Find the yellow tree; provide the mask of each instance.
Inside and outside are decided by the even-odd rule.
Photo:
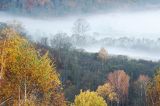
[[[158,69],[156,74],[153,79],[147,86],[147,101],[150,106],[160,106],[160,69]]]
[[[0,32],[0,45],[1,43],[0,52],[0,57],[1,55],[0,64],[0,70],[1,68],[0,74],[2,82],[0,85],[0,100],[1,104],[9,104],[11,103],[17,105],[32,103],[33,105],[33,102],[27,102],[30,101],[34,101],[34,103],[48,105],[52,103],[51,100],[60,101],[53,105],[56,106],[65,106],[65,102],[62,102],[61,98],[58,96],[63,96],[62,94],[58,92],[60,88],[60,82],[58,73],[56,72],[54,64],[53,65],[51,61],[48,57],[48,56],[47,52],[44,56],[40,56],[38,53],[30,43],[19,35],[13,30],[9,28],[6,28],[1,31]],[[51,96],[56,94],[56,97]],[[9,101],[12,99],[13,103]],[[60,104],[64,103],[63,105],[59,105],[60,102]]]
[[[99,96],[97,92],[92,92],[88,90],[84,92],[81,91],[79,95],[75,97],[74,104],[73,106],[107,106],[107,105],[104,99],[100,96]]]
[[[108,53],[105,48],[101,48],[99,52],[98,53],[97,57],[101,62],[101,67],[102,69],[101,70],[105,69],[104,68],[104,64],[106,61],[108,57]]]
[[[106,48],[101,48],[99,52],[98,51],[98,55],[97,58],[101,60],[103,62],[105,62],[107,60],[108,56],[108,54],[106,50],[104,49]]]
[[[117,95],[114,91],[114,87],[109,83],[106,83],[103,85],[98,86],[97,90],[96,91],[99,95],[103,97],[103,98],[108,102],[106,103],[111,102],[111,106],[113,101],[117,101],[118,100]]]

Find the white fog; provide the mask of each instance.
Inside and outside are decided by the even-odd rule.
[[[25,29],[27,33],[27,34],[31,35],[34,39],[37,39],[43,36],[45,36],[50,37],[59,32],[65,32],[70,36],[72,32],[72,28],[73,24],[78,18],[82,18],[86,19],[89,23],[91,28],[88,34],[92,36],[96,34],[92,34],[94,33],[99,33],[94,37],[97,39],[108,37],[113,38],[127,37],[132,38],[145,38],[153,40],[157,40],[160,36],[160,11],[144,11],[142,12],[138,12],[126,13],[128,12],[122,13],[118,12],[114,13],[103,14],[83,16],[70,17],[60,18],[53,18],[45,19],[47,18],[39,19],[25,17],[10,15],[6,13],[2,12],[0,12],[0,22],[9,22],[15,20],[21,23],[22,25]],[[109,54],[120,55],[126,55],[133,58],[137,58],[157,61],[158,60],[160,59],[160,50],[156,50],[154,54],[154,49],[150,51],[152,51],[153,52],[148,51],[144,51],[142,52],[136,49],[134,50],[127,49],[123,48],[123,49],[111,47],[105,48],[108,50]],[[91,52],[97,52],[100,48],[100,47],[104,45],[99,46],[85,47],[84,48],[85,50]]]

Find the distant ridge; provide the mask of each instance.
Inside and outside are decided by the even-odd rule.
[[[78,14],[82,14],[100,12],[119,11],[136,11],[148,9],[159,9],[160,7],[160,1],[158,0],[0,0],[0,10],[6,11],[10,11],[14,13],[22,13],[36,15],[55,15],[59,16],[61,15]]]

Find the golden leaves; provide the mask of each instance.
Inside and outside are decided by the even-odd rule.
[[[105,101],[102,97],[99,96],[97,92],[92,92],[88,90],[84,92],[81,91],[79,95],[75,97],[74,106],[107,106],[106,102]]]
[[[114,87],[109,83],[105,83],[104,85],[98,86],[98,89],[96,91],[98,94],[104,98],[106,98],[108,100],[113,101],[117,101],[118,98],[116,93],[114,91]]]
[[[148,103],[150,106],[159,106],[160,104],[160,99],[159,101],[160,95],[160,69],[158,69],[156,74],[152,80],[153,81],[150,81],[147,85],[147,91],[146,89]]]
[[[38,53],[30,43],[26,40],[17,34],[14,30],[5,28],[4,30],[0,31],[0,38],[1,36],[0,42],[1,46],[0,47],[0,57],[1,55],[0,62],[0,67],[3,78],[4,83],[0,87],[1,92],[0,93],[0,97],[2,96],[5,98],[11,96],[15,97],[13,101],[18,101],[18,98],[22,99],[26,95],[27,99],[29,100],[31,96],[35,96],[37,102],[39,98],[39,97],[35,95],[40,94],[44,95],[41,98],[42,102],[49,103],[52,94],[54,93],[58,96],[59,96],[58,92],[52,92],[57,90],[61,83],[60,82],[58,73],[56,71],[54,66],[51,61],[48,57],[48,53],[47,52],[44,56],[40,56]],[[27,102],[30,103],[31,101]]]

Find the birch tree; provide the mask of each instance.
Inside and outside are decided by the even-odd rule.
[[[0,87],[0,102],[3,104],[28,105],[26,104],[32,105],[30,104],[39,105],[52,105],[50,101],[54,100],[57,101],[61,101],[59,102],[55,102],[54,106],[65,106],[65,102],[61,102],[64,100],[60,100],[60,96],[63,96],[59,91],[61,83],[59,79],[59,75],[56,71],[54,65],[48,57],[48,53],[47,52],[44,56],[40,56],[39,54],[31,44],[25,39],[16,33],[14,30],[6,28],[6,29],[2,30],[0,34],[1,39],[0,42],[1,45],[0,50],[1,56],[0,63],[1,75],[1,79],[3,82]],[[53,95],[57,95],[55,97],[51,96]],[[12,102],[9,101],[14,101]],[[61,105],[58,104],[60,103]]]
[[[129,76],[123,71],[125,70],[118,70],[116,71],[115,71],[112,73],[113,72],[109,73],[109,74],[107,78],[108,81],[111,85],[112,83],[112,85],[115,89],[115,91],[117,95],[119,100],[117,102],[118,105],[121,104],[123,105],[125,101],[129,100],[128,99],[128,95],[129,81]]]

